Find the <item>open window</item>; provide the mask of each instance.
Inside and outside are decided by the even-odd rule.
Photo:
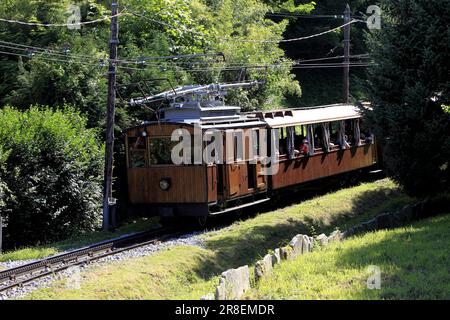
[[[360,119],[360,132],[361,144],[373,144],[374,142],[374,137],[370,128],[367,124],[366,122],[362,121],[362,119]]]
[[[129,167],[132,168],[139,168],[146,167],[147,163],[147,159],[146,137],[128,137],[128,145]]]
[[[291,127],[286,127],[286,136],[287,154],[289,159],[292,159],[296,157],[296,151],[297,151],[298,154],[298,150],[296,150],[295,149],[295,127],[293,126],[289,126]]]
[[[279,154],[280,156],[284,156],[287,155],[287,149],[286,132],[286,128],[282,128],[284,127],[278,129],[279,141]]]
[[[341,142],[340,133],[340,121],[336,121],[329,123],[330,133],[330,148],[332,151],[335,150],[339,149],[341,145],[340,140]]]
[[[313,130],[313,134],[314,144],[313,142],[314,148],[314,152],[317,153],[323,152],[325,151],[325,147],[323,129],[322,124],[315,124],[312,126]]]
[[[261,155],[262,149],[261,151],[260,131],[259,129],[255,129],[251,131],[252,136],[251,137],[251,142],[252,146],[251,147],[252,149],[251,160],[256,159],[258,159]]]

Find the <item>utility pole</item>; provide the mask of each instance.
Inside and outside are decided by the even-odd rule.
[[[111,19],[109,49],[110,49],[109,58],[108,85],[107,112],[106,140],[105,157],[104,185],[103,204],[103,229],[110,229],[110,214],[115,203],[112,198],[112,187],[113,165],[114,133],[115,109],[115,105],[116,93],[115,89],[116,85],[116,64],[119,40],[118,37],[118,19],[117,15],[118,11],[118,0],[112,0],[112,17]]]
[[[344,27],[344,52],[343,71],[343,76],[344,92],[343,90],[344,103],[349,103],[349,85],[350,87],[349,81],[349,77],[350,65],[349,67],[350,59],[350,29],[351,25],[349,24]],[[351,19],[351,11],[348,3],[344,12],[344,24],[350,23]]]
[[[3,221],[1,215],[0,216],[0,255],[2,252],[2,244],[3,234],[2,236],[3,230]]]

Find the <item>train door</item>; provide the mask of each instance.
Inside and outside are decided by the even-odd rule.
[[[222,164],[218,164],[216,165],[217,175],[217,197],[218,201],[223,200],[225,196],[225,192],[224,175],[225,174],[224,169],[224,165]]]
[[[228,181],[229,187],[229,196],[232,197],[239,195],[240,187],[240,167],[238,164],[234,163],[227,166]]]
[[[269,154],[265,151],[261,150],[262,146],[260,142],[261,137],[260,136],[260,129],[253,129],[252,132],[252,140],[251,140],[253,152],[252,153],[252,157],[256,157],[258,159],[256,163],[252,164],[248,163],[248,175],[249,189],[257,189],[261,190],[265,189],[266,185],[266,180],[264,175],[262,171],[263,171],[262,165],[259,159],[262,153]]]
[[[239,143],[240,143],[238,135],[232,134],[226,134],[225,140],[225,144],[226,156],[225,174],[227,187],[228,191],[228,197],[232,198],[240,194],[241,167],[238,163],[240,160],[238,154]]]

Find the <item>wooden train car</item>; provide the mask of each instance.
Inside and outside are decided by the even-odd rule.
[[[379,162],[375,138],[361,123],[361,115],[355,106],[342,104],[303,109],[294,109],[247,113],[241,114],[239,108],[225,106],[222,100],[211,98],[211,90],[201,90],[184,90],[183,101],[179,102],[175,97],[171,106],[167,108],[159,121],[147,122],[124,131],[127,160],[127,171],[129,202],[132,208],[163,216],[208,216],[232,211],[267,201],[278,191],[301,187],[304,183],[357,170],[372,168]],[[174,153],[174,148],[187,140],[191,150]],[[177,131],[186,134],[183,139],[173,138]],[[173,160],[174,154],[183,158],[182,162]],[[208,135],[215,135],[215,139],[206,139]],[[207,147],[214,142],[217,149]]]

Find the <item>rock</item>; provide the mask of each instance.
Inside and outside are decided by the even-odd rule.
[[[415,219],[421,219],[423,216],[423,204],[422,202],[418,202],[412,206],[412,218]]]
[[[226,300],[227,297],[226,292],[226,288],[225,279],[220,277],[219,284],[216,288],[215,296],[215,300]]]
[[[214,300],[215,297],[214,294],[210,293],[211,294],[208,294],[204,296],[201,297],[200,300]]]
[[[255,269],[255,280],[259,282],[260,278],[267,274],[271,272],[273,268],[272,255],[268,254],[263,258],[263,259],[256,262]]]
[[[299,234],[300,235],[296,235],[291,241],[289,245],[291,246],[292,250],[292,258],[294,258],[302,254],[303,250],[303,245],[304,237],[306,237],[306,236]]]
[[[310,251],[313,251],[314,246],[315,242],[314,237],[309,237]]]
[[[359,225],[352,228],[353,229],[352,233],[354,234],[352,235],[356,235],[359,234],[364,233],[365,230],[364,229],[361,225]]]
[[[230,300],[239,299],[246,291],[250,289],[250,275],[248,265],[235,269],[230,269],[222,273],[219,285],[216,289],[216,300]]]
[[[328,243],[328,238],[325,234],[321,234],[316,238],[318,242],[319,242],[321,246],[326,246]]]
[[[333,231],[328,238],[328,242],[335,242],[343,240],[341,239],[342,235],[340,231],[338,230],[334,231]]]
[[[283,260],[291,260],[292,258],[292,247],[288,246],[280,248],[280,253],[282,261]]]
[[[408,205],[404,207],[398,212],[393,214],[394,215],[394,219],[397,220],[400,225],[404,224],[414,219],[413,208],[413,206],[412,205]]]
[[[377,222],[378,226],[378,229],[385,229],[392,228],[395,226],[395,222],[394,215],[390,213],[384,213],[376,217]]]
[[[369,231],[374,231],[378,229],[377,219],[372,219],[362,224],[368,232]]]
[[[281,262],[281,255],[280,250],[281,249],[277,248],[272,255],[272,265],[273,265],[277,264]]]
[[[311,251],[311,247],[310,238],[308,236],[304,235],[303,237],[302,246],[302,254],[305,254]]]

